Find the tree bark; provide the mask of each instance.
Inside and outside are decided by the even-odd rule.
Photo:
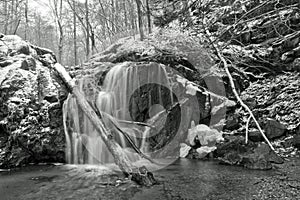
[[[149,3],[149,0],[146,0],[146,4],[147,14],[147,20],[148,30],[149,34],[152,33],[151,20],[151,15]]]
[[[127,9],[125,0],[123,0],[122,4],[123,8],[124,16],[124,22],[125,30],[127,30],[128,26],[128,20],[127,13]]]
[[[9,19],[8,6],[7,0],[5,0],[4,3],[4,19],[5,17],[4,22],[4,34],[6,35],[8,31],[8,21]]]
[[[85,3],[85,10],[86,14],[85,12],[86,24],[86,58],[88,59],[90,55],[90,46],[89,42],[90,38],[90,34],[89,19],[89,15],[88,4],[88,0],[86,0]]]
[[[143,24],[142,19],[141,4],[140,0],[135,0],[136,2],[137,7],[138,19],[139,32],[140,36],[140,37],[141,42],[144,38]]]
[[[78,65],[77,47],[77,29],[76,24],[77,26],[76,14],[75,7],[76,9],[76,4],[75,0],[73,0],[73,4],[74,8],[73,13],[73,37],[74,53],[74,64],[75,66]]]
[[[111,28],[114,35],[116,31],[115,28],[115,23],[114,25],[115,19],[115,5],[114,0],[111,0],[111,20],[110,18],[111,24]]]
[[[26,0],[25,3],[25,40],[27,40],[28,30],[29,21],[28,20],[28,0]]]

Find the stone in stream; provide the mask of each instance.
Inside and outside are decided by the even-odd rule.
[[[179,156],[182,158],[184,158],[189,154],[189,150],[190,151],[192,147],[184,143],[181,143],[180,146],[180,152]]]
[[[244,137],[236,136],[230,136],[232,137],[227,137],[227,141],[217,146],[217,150],[214,152],[214,156],[219,158],[221,164],[238,165],[243,166],[250,169],[272,169],[272,163],[281,164],[285,161],[280,157],[273,151],[269,147],[266,143],[255,143],[251,141],[246,145],[244,141],[245,141]]]

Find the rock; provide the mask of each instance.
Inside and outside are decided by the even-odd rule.
[[[248,155],[243,157],[241,162],[244,167],[251,169],[265,170],[272,169],[272,166],[270,162],[263,156],[259,156],[256,154],[250,154]]]
[[[234,113],[230,114],[229,113],[226,117],[226,119],[224,129],[231,130],[235,130],[239,128],[240,124],[240,116],[238,114]]]
[[[270,139],[274,139],[283,136],[286,132],[287,128],[282,124],[274,119],[272,119],[268,118],[265,126],[264,127],[266,133],[265,133],[269,140]]]
[[[288,149],[293,146],[294,138],[295,137],[291,136],[286,138],[279,144],[281,144],[283,148]]]
[[[242,160],[242,158],[238,152],[233,152],[235,151],[231,152],[230,152],[224,155],[224,157],[221,157],[219,158],[220,164],[233,165],[238,165]]]
[[[295,131],[295,133],[296,135],[300,135],[300,123],[296,126]]]
[[[205,157],[206,156],[210,153],[214,151],[215,149],[216,151],[216,147],[215,146],[211,147],[206,146],[202,146],[202,147],[196,149],[197,153],[199,154],[198,157],[199,159],[200,157],[200,159]]]
[[[188,131],[188,140],[189,144],[193,146],[196,144],[195,141],[195,140],[199,140],[200,144],[203,146],[207,146],[211,147],[215,145],[217,143],[222,141],[223,140],[222,133],[219,133],[217,130],[209,128],[209,127],[203,124],[198,124],[200,125],[195,126],[195,124],[192,120],[191,127]]]
[[[245,138],[241,136],[227,136],[229,137],[225,137],[225,141],[221,143],[216,145],[217,148],[214,153],[214,156],[218,158],[219,157],[223,157],[228,153],[232,152],[236,152],[240,154],[244,153],[248,151],[249,147],[253,146],[253,143],[250,141],[248,145],[245,144]]]
[[[191,148],[190,146],[184,143],[181,143],[180,146],[180,152],[179,156],[182,158],[184,158],[188,155]]]
[[[272,164],[271,163],[281,164],[285,161],[280,157],[273,151],[272,151],[268,145],[263,143],[264,144],[259,144],[253,151],[253,153],[247,153],[242,156],[242,159],[241,164],[246,167],[252,169],[263,169],[263,170],[272,168]]]
[[[12,97],[8,100],[10,100],[10,102],[18,104],[22,102],[22,99],[17,97]]]
[[[254,142],[259,142],[264,140],[263,137],[258,129],[250,129],[248,133],[249,140],[253,141]]]
[[[252,110],[253,109],[257,106],[257,102],[256,98],[252,97],[248,97],[245,99],[243,99],[244,103]]]
[[[257,101],[257,106],[252,110],[255,115],[260,122],[268,118],[275,119],[282,124],[287,125],[288,130],[294,130],[296,125],[300,123],[299,113],[300,111],[300,106],[297,104],[300,100],[300,73],[295,73],[281,74],[269,77],[261,77],[261,79],[251,84],[242,95],[243,99],[251,98],[255,98]],[[251,120],[250,127],[253,127],[253,121]],[[264,123],[262,123],[262,128],[264,129]]]
[[[244,137],[232,136],[228,138],[227,137],[225,142],[217,146],[217,148],[214,153],[215,157],[219,159],[221,164],[237,165],[246,167],[250,169],[262,169],[264,170],[272,168],[272,163],[281,164],[285,161],[280,157],[273,151],[269,147],[267,144],[261,143],[254,143],[250,141],[247,145],[244,142]]]
[[[0,122],[1,126],[0,131],[5,135],[10,136],[9,138],[5,137],[1,142],[0,153],[0,166],[5,167],[13,167],[31,162],[63,162],[62,153],[65,147],[64,134],[62,120],[61,104],[54,106],[47,101],[58,103],[58,95],[62,89],[56,88],[60,84],[51,77],[49,68],[45,66],[37,59],[39,55],[35,49],[31,48],[30,44],[24,41],[19,36],[5,36],[1,39],[7,44],[0,43],[0,55],[3,55],[1,62],[7,64],[1,65],[0,72]],[[24,147],[30,149],[30,155]],[[13,62],[5,62],[12,60]]]
[[[35,70],[36,68],[36,62],[31,56],[27,58],[25,59],[27,60],[23,60],[21,65],[21,69],[26,70]]]
[[[293,146],[298,149],[300,150],[300,135],[295,135],[293,138]]]
[[[5,35],[2,39],[3,42],[0,43],[0,53],[4,53],[2,54],[7,55],[13,56],[15,55],[22,54],[29,55],[30,53],[30,48],[28,43],[22,40],[19,36],[13,35]]]
[[[292,69],[296,71],[300,72],[300,58],[296,58],[293,62],[292,65]]]

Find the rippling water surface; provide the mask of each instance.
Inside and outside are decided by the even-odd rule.
[[[300,159],[291,160],[273,170],[265,171],[250,170],[239,167],[219,165],[217,162],[209,161],[200,161],[181,159],[164,169],[154,172],[155,176],[161,183],[149,188],[142,188],[123,178],[121,174],[114,172],[106,167],[86,165],[82,166],[70,165],[54,166],[52,165],[27,167],[21,170],[0,173],[0,199],[81,199],[133,199],[137,200],[180,199],[193,199],[197,200],[206,199],[234,199],[238,200],[243,199],[300,199]]]

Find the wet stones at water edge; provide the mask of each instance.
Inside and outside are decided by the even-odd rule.
[[[214,156],[220,160],[221,164],[238,165],[243,166],[250,169],[259,169],[263,170],[268,169],[272,169],[272,163],[281,164],[285,161],[273,151],[269,147],[266,143],[255,143],[250,141],[246,146],[244,137],[240,136],[229,136],[224,139],[227,142],[217,145],[217,149],[214,153]]]

